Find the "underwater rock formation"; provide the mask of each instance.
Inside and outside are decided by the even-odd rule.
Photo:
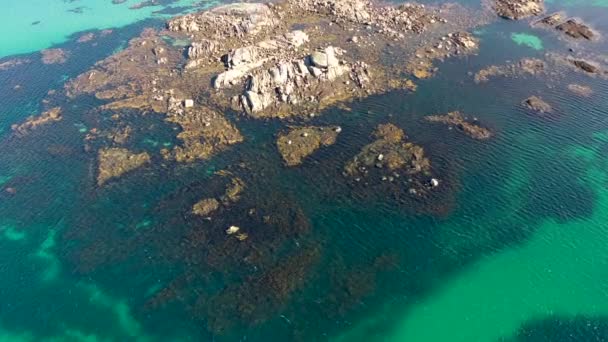
[[[287,166],[295,166],[301,164],[306,157],[310,155],[318,149],[324,146],[334,145],[341,128],[336,126],[326,127],[307,126],[303,127],[292,128],[288,133],[281,134],[277,140],[277,147]]]
[[[475,83],[480,83],[489,81],[490,78],[499,76],[506,77],[515,77],[523,75],[538,75],[544,73],[546,68],[546,63],[540,59],[532,58],[524,58],[516,63],[512,63],[504,65],[493,65],[480,70],[474,75],[474,79]]]
[[[12,130],[19,136],[23,136],[33,130],[42,125],[48,124],[52,122],[60,121],[62,118],[61,111],[63,110],[59,107],[55,107],[44,112],[38,116],[31,116],[26,119],[26,121],[20,124],[15,124],[11,126]]]
[[[46,49],[41,51],[42,55],[42,62],[45,64],[61,64],[66,62],[68,57],[69,57],[69,54],[63,50],[59,48],[55,48],[53,49]]]
[[[474,119],[474,122],[470,122],[458,111],[453,111],[455,112],[450,112],[445,115],[438,115],[428,116],[424,119],[430,122],[435,122],[447,124],[451,127],[456,127],[458,130],[463,132],[467,135],[475,139],[481,140],[485,140],[490,138],[492,134],[488,129],[481,127],[476,123],[476,119]]]
[[[133,170],[137,169],[150,161],[150,156],[146,151],[138,154],[130,151],[124,148],[106,148],[99,150],[98,156],[98,169],[97,184],[100,186],[107,182],[108,180],[122,175]]]

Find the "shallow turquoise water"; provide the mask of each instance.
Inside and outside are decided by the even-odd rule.
[[[22,1],[7,1],[0,13],[0,31],[5,32],[19,32],[18,40],[11,34],[3,34],[0,38],[0,58],[12,55],[32,52],[47,48],[71,39],[77,39],[73,35],[84,31],[117,28],[151,17],[163,18],[168,16],[154,13],[161,10],[166,6],[150,6],[137,9],[128,9],[138,2],[131,0],[121,4],[113,4],[111,0],[85,0],[73,1],[51,0],[24,0]],[[179,0],[172,4],[172,7],[190,6],[201,1],[191,0]]]
[[[567,46],[552,32],[532,28],[526,23],[499,22],[480,29],[481,50],[478,56],[442,63],[438,77],[421,83],[414,94],[395,92],[354,103],[351,113],[333,108],[315,119],[315,124],[340,124],[344,131],[335,145],[315,154],[302,168],[283,169],[273,141],[280,124],[232,117],[247,139],[245,143],[209,161],[182,168],[149,167],[135,173],[100,191],[94,184],[94,155],[83,151],[82,133],[100,123],[82,112],[94,105],[88,98],[68,107],[63,121],[24,140],[11,138],[9,125],[36,111],[49,88],[60,88],[65,81],[122,46],[144,26],[132,22],[143,16],[109,22],[112,27],[130,24],[97,43],[99,52],[69,41],[60,46],[74,53],[66,65],[44,66],[36,61],[0,75],[2,79],[0,127],[6,128],[0,144],[0,297],[0,341],[285,341],[296,340],[385,341],[605,341],[608,333],[607,271],[608,169],[608,87],[605,80],[567,73],[563,82],[548,85],[544,79],[500,79],[476,86],[468,73],[487,65],[528,56],[542,57],[545,51],[565,51]],[[250,319],[246,298],[266,297],[269,287],[250,287],[243,293],[223,290],[260,280],[235,248],[235,258],[218,259],[219,267],[201,262],[217,241],[196,245],[196,233],[206,224],[187,215],[194,201],[223,187],[213,172],[243,162],[251,166],[251,173],[242,172],[248,186],[241,210],[259,206],[271,216],[288,213],[290,224],[305,216],[310,230],[292,235],[292,231],[270,232],[268,242],[274,244],[286,234],[286,242],[265,255],[269,269],[304,251],[319,251],[303,285],[281,302],[255,301],[260,322]],[[378,194],[355,192],[341,182],[342,164],[368,142],[373,126],[389,121],[404,128],[411,140],[424,146],[442,176],[456,184],[454,197],[446,199],[447,215],[420,214]],[[428,125],[422,117],[457,109],[474,116],[497,132],[495,139],[478,143],[440,125]],[[147,116],[139,122],[132,147],[157,152],[161,147],[175,143],[172,130],[159,124],[159,117]],[[518,103],[531,94],[540,94],[556,108],[556,116],[544,119],[527,113]],[[603,30],[602,21],[608,11],[580,6],[570,10]],[[512,42],[514,32],[537,36],[544,43],[542,52]],[[588,99],[576,97],[565,88],[570,81],[591,86],[595,93]],[[229,327],[223,334],[212,334],[208,326],[222,318]],[[65,9],[84,5],[80,3],[46,3]],[[66,26],[57,25],[61,37],[76,32]],[[604,41],[592,46],[595,52],[607,53]],[[245,220],[236,210],[224,220]],[[228,293],[227,302],[218,304],[217,294]],[[550,10],[560,9],[563,3],[554,1]],[[87,15],[60,12],[58,17]],[[86,29],[103,28],[102,20]],[[111,12],[114,5],[96,3]],[[231,301],[239,293],[240,306]],[[138,11],[126,10],[125,19]],[[15,84],[23,85],[21,92],[13,89]]]

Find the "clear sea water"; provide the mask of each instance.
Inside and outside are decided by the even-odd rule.
[[[19,140],[10,134],[10,125],[38,112],[45,95],[115,51],[147,26],[162,26],[164,14],[152,14],[161,7],[130,10],[133,0],[117,6],[108,1],[10,1],[0,15],[5,34],[0,41],[0,62],[17,57],[30,61],[0,74],[0,341],[467,341],[608,341],[608,81],[568,71],[558,83],[541,78],[499,78],[478,86],[468,72],[526,56],[541,57],[547,52],[568,53],[568,47],[608,55],[606,39],[572,45],[551,31],[530,27],[528,23],[498,21],[475,31],[482,43],[478,56],[444,62],[437,77],[420,82],[416,93],[393,92],[352,103],[352,111],[334,108],[317,117],[315,124],[340,124],[344,129],[335,145],[317,152],[301,168],[284,169],[274,145],[275,133],[282,128],[281,122],[263,122],[230,115],[246,137],[246,142],[210,160],[185,167],[164,167],[154,163],[99,190],[95,185],[95,154],[83,151],[83,130],[105,124],[85,111],[97,104],[88,98],[66,104],[63,120]],[[368,139],[377,123],[393,122],[404,129],[412,141],[422,145],[454,192],[440,204],[446,207],[442,214],[420,213],[381,195],[353,191],[342,182],[341,167]],[[286,226],[302,223],[308,230],[291,235],[291,231],[266,232],[271,249],[259,251],[268,265],[289,265],[282,273],[251,269],[239,250],[215,240],[197,242],[206,223],[188,214],[193,202],[221,190],[223,183],[212,172],[226,168],[242,173],[248,188],[240,203],[222,221],[246,220],[239,212],[258,206],[272,215],[286,215]],[[491,141],[478,142],[421,119],[426,115],[456,110],[473,115],[497,133]],[[585,21],[602,32],[608,32],[608,5],[601,1],[552,1],[547,3],[548,11],[562,10]],[[160,117],[146,116],[138,126],[132,148],[156,152],[166,143],[176,143],[169,128],[162,125]],[[533,116],[518,104],[531,94],[540,95],[556,109],[552,117]],[[66,64],[42,65],[38,49],[60,46],[71,53]],[[259,272],[276,276],[276,282],[303,277],[284,297],[271,293],[281,291],[259,280]],[[568,83],[588,84],[595,92],[589,99],[576,96],[567,90]],[[88,43],[74,42],[83,31],[95,33],[108,27],[114,32]],[[215,258],[216,264],[201,263],[224,247],[228,255]],[[220,334],[211,332],[219,323],[226,327]],[[250,171],[237,171],[241,162],[249,165]],[[176,7],[192,2],[182,1],[164,5]],[[82,14],[66,10],[83,6]]]

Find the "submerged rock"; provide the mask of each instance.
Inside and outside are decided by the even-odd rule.
[[[98,171],[97,182],[100,187],[110,179],[118,177],[126,173],[136,169],[142,166],[150,161],[150,156],[146,151],[138,154],[132,152],[125,148],[106,148],[99,150],[98,156]]]
[[[436,115],[424,117],[426,121],[433,122],[437,122],[447,124],[455,127],[459,130],[463,132],[467,135],[475,139],[482,140],[488,139],[493,135],[488,129],[481,127],[475,123],[468,122],[460,112],[454,111],[455,112],[450,112],[445,115]]]
[[[549,113],[553,110],[551,106],[546,102],[539,97],[535,96],[531,96],[523,101],[522,104],[527,108],[534,111],[542,114],[545,113]]]
[[[62,120],[62,114],[61,116],[62,109],[59,107],[55,107],[37,116],[31,116],[26,119],[26,121],[20,124],[15,124],[11,126],[12,130],[19,136],[23,136],[27,134],[31,131],[42,125],[43,125]]]
[[[498,15],[504,18],[513,20],[517,20],[541,14],[544,10],[544,0],[495,0],[494,9]]]
[[[516,77],[522,75],[528,75],[535,76],[544,73],[546,68],[546,63],[540,59],[532,58],[524,58],[518,62],[499,66],[493,65],[480,70],[474,75],[474,79],[475,83],[480,83],[489,81],[490,78],[498,76],[509,77]]]
[[[580,96],[587,97],[591,96],[593,93],[593,91],[591,87],[578,84],[569,84],[567,87],[570,91]]]
[[[63,50],[59,48],[54,48],[56,49],[46,49],[41,51],[42,55],[42,62],[45,64],[61,64],[66,62],[68,57],[68,53]]]
[[[309,126],[290,129],[288,133],[281,134],[277,140],[277,146],[279,151],[285,162],[289,166],[295,166],[301,164],[305,158],[321,147],[334,144],[338,135],[341,130],[339,127],[319,127]]]

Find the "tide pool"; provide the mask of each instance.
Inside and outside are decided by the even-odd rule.
[[[9,1],[3,5],[3,9],[0,13],[0,31],[5,32],[19,32],[19,39],[10,34],[3,34],[0,38],[0,58],[12,55],[34,52],[70,40],[75,33],[89,30],[121,27],[138,21],[153,17],[160,18],[168,17],[167,15],[154,13],[168,6],[150,6],[139,9],[132,9],[128,8],[139,2],[133,0],[120,4],[113,4],[111,0],[81,0],[76,2],[56,0],[24,0],[20,1]],[[191,0],[179,0],[170,5],[174,7],[191,6],[201,1]],[[214,2],[208,2],[207,6],[212,6]]]

